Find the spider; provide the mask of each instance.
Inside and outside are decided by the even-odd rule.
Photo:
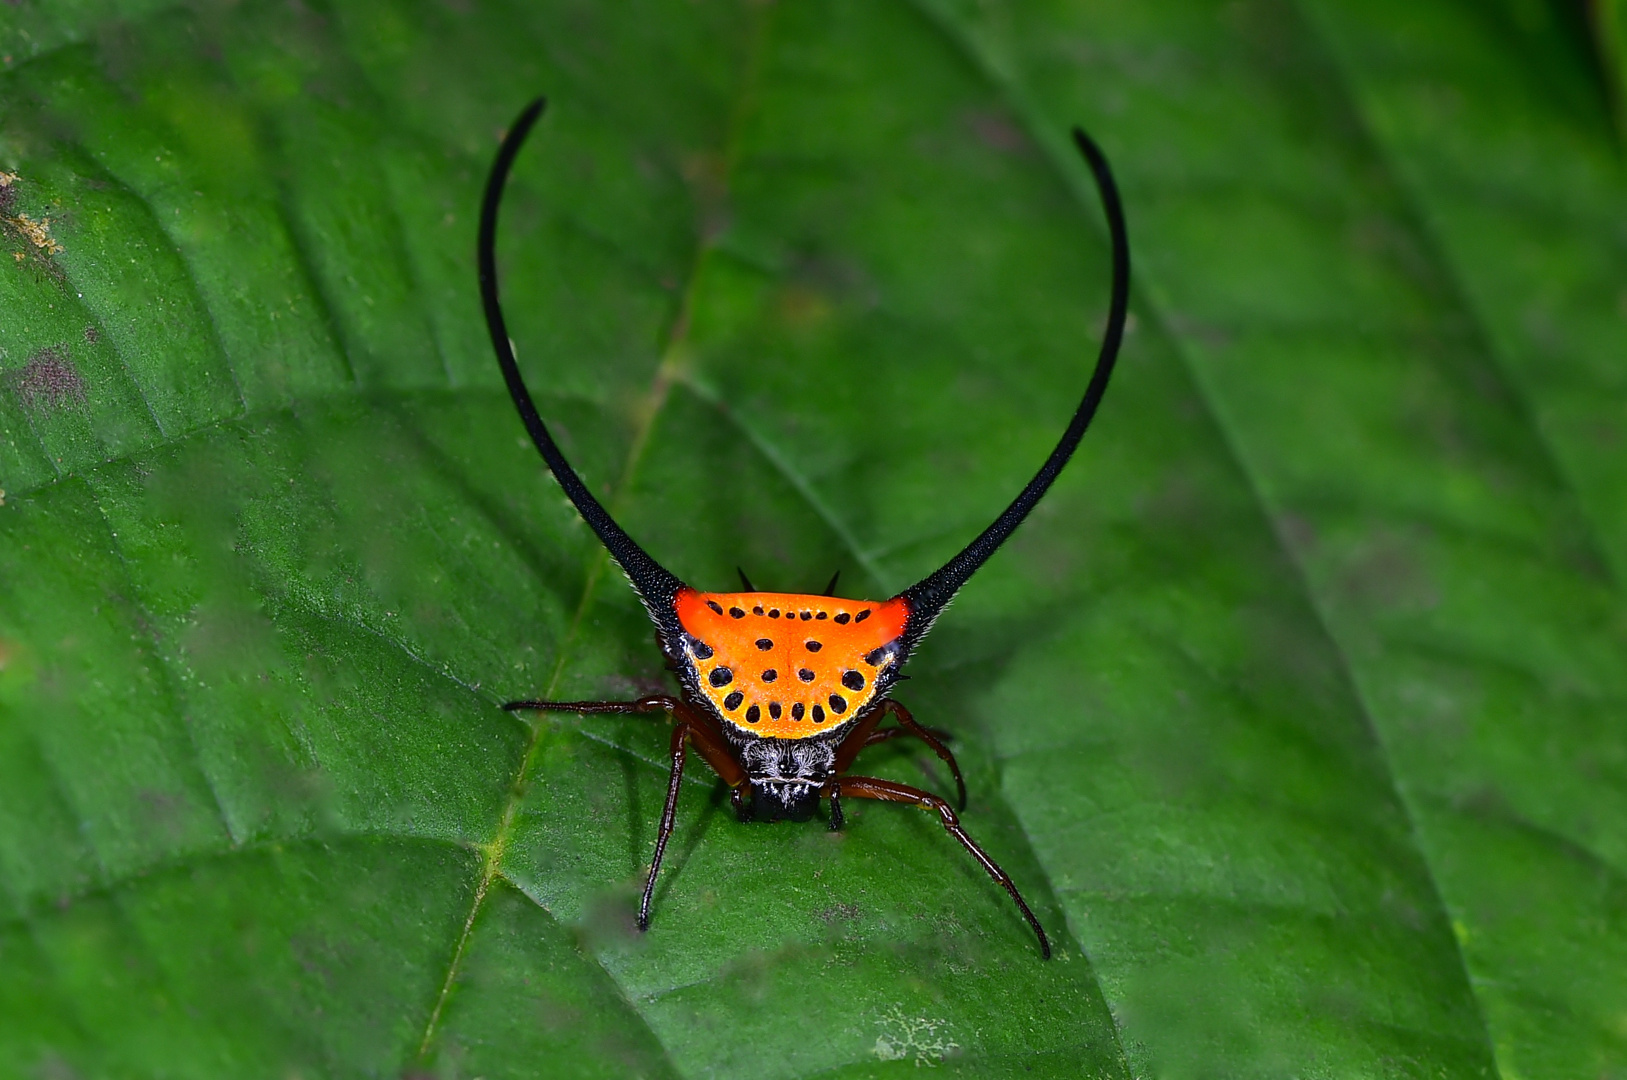
[[[759,592],[741,571],[742,592],[698,592],[659,564],[623,530],[587,488],[551,438],[520,375],[499,302],[494,250],[499,204],[513,162],[547,103],[539,97],[520,114],[501,143],[485,188],[478,237],[478,272],[484,310],[499,365],[520,418],[558,483],[627,577],[655,626],[657,641],[681,687],[679,695],[653,694],[630,701],[513,701],[503,707],[510,710],[554,710],[585,714],[666,713],[672,720],[669,781],[652,860],[639,907],[637,926],[647,931],[654,888],[674,823],[687,752],[692,748],[729,788],[732,806],[741,820],[807,820],[827,800],[831,830],[843,828],[842,799],[859,798],[910,804],[934,812],[944,827],[1009,895],[1036,935],[1044,958],[1051,957],[1049,938],[1010,877],[966,832],[952,804],[938,795],[889,780],[848,773],[863,748],[898,737],[918,738],[946,763],[956,782],[959,809],[966,807],[965,781],[944,734],[920,724],[891,693],[909,656],[958,591],[1024,520],[1063,469],[1094,416],[1107,386],[1124,332],[1129,284],[1128,239],[1118,192],[1103,153],[1079,127],[1071,132],[1100,192],[1111,240],[1113,280],[1108,318],[1096,366],[1071,423],[1035,475],[996,520],[946,564],[885,602],[833,597],[835,577],[823,595]],[[897,726],[879,726],[890,715]]]

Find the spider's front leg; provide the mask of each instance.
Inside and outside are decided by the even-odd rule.
[[[656,847],[639,908],[638,926],[641,931],[648,930],[650,906],[656,881],[668,842],[675,825],[675,817],[685,760],[686,743],[692,743],[703,759],[734,791],[734,800],[739,806],[739,792],[748,782],[747,774],[724,739],[693,709],[682,701],[668,699],[676,723],[671,736],[671,767],[667,794],[659,827]]]
[[[917,722],[907,708],[894,699],[885,698],[872,711],[838,746],[834,771],[839,774],[847,771],[865,747],[905,736],[918,738],[927,744],[949,767],[956,783],[959,809],[964,811],[967,805],[967,792],[961,771],[953,754],[943,743],[948,734],[927,728]],[[896,717],[899,727],[876,730],[881,720],[888,713]],[[832,803],[832,829],[840,828],[840,805]]]
[[[681,703],[679,699],[666,695],[650,695],[631,701],[569,701],[561,702],[538,700],[522,700],[505,703],[502,708],[508,711],[519,711],[524,710],[572,712],[582,714],[631,714],[655,712],[673,713]]]
[[[654,887],[675,822],[676,810],[688,745],[692,745],[706,763],[732,790],[732,798],[738,813],[742,803],[742,792],[748,784],[748,777],[726,741],[707,718],[682,700],[668,695],[650,695],[633,701],[585,701],[557,702],[534,700],[510,702],[502,707],[511,711],[526,709],[566,711],[582,714],[630,714],[666,712],[676,721],[669,741],[671,766],[667,793],[659,826],[656,846],[641,899],[637,922],[640,931],[647,930]]]
[[[911,804],[937,812],[947,832],[958,840],[994,880],[1006,890],[1038,937],[1043,957],[1050,959],[1051,947],[1045,931],[1020,894],[1014,883],[1001,867],[974,842],[961,825],[955,812],[945,800],[940,797],[896,782],[870,777],[839,776],[826,786],[825,794],[831,798],[834,807],[841,796],[848,796]]]

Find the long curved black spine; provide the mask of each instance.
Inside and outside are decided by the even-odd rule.
[[[479,227],[477,255],[480,287],[486,319],[498,361],[513,402],[531,438],[560,485],[580,514],[627,576],[658,623],[663,626],[672,620],[674,596],[683,586],[681,580],[661,566],[625,532],[589,490],[559,450],[538,413],[517,366],[499,300],[494,248],[499,206],[507,178],[521,146],[546,106],[546,99],[540,97],[528,105],[511,126],[498,151],[485,187]]]
[[[1109,315],[1096,366],[1076,413],[1052,453],[1011,504],[984,531],[949,562],[900,594],[910,605],[905,647],[913,647],[959,590],[1016,529],[1037,504],[1066,465],[1096,413],[1108,384],[1121,345],[1127,312],[1130,271],[1129,247],[1121,200],[1109,166],[1101,150],[1081,128],[1073,128],[1073,137],[1091,170],[1102,201],[1111,240],[1113,278]]]

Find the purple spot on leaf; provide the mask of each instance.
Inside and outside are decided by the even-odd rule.
[[[11,374],[10,379],[13,388],[26,406],[48,411],[59,407],[66,403],[83,403],[86,396],[86,386],[84,380],[71,361],[65,347],[51,347],[36,352],[25,367]]]

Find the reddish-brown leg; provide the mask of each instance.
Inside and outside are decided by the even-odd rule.
[[[509,711],[529,710],[574,712],[585,714],[628,714],[654,712],[673,712],[681,703],[679,699],[666,695],[651,695],[632,701],[574,701],[560,702],[536,700],[511,701],[501,707]]]
[[[561,702],[527,701],[506,703],[505,710],[532,709],[567,711],[588,714],[630,714],[662,711],[670,713],[676,721],[670,741],[671,767],[667,794],[658,830],[657,843],[639,908],[638,928],[647,931],[653,891],[668,841],[675,825],[675,815],[685,761],[685,742],[692,744],[703,759],[732,789],[737,811],[740,804],[740,792],[748,783],[748,777],[727,742],[704,717],[682,700],[664,695],[652,695],[630,702],[596,701]]]
[[[946,830],[960,842],[979,862],[990,876],[1007,891],[1037,935],[1043,956],[1049,960],[1051,951],[1047,935],[1010,878],[966,833],[950,805],[940,797],[905,785],[877,778],[841,776],[826,786],[825,794],[832,798],[834,816],[837,797],[848,796],[912,804],[938,812]]]
[[[721,778],[738,792],[749,780],[723,739],[711,731],[688,705],[678,701],[672,711],[678,722],[673,731],[670,745],[672,762],[667,795],[658,831],[657,843],[639,909],[638,926],[641,931],[647,930],[649,923],[649,911],[657,878],[668,841],[675,825],[675,817],[685,759],[685,744],[687,739]]]
[[[965,810],[967,802],[966,788],[961,771],[953,754],[941,741],[947,734],[927,728],[916,721],[907,708],[895,700],[889,698],[884,700],[854,731],[844,738],[836,753],[835,772],[839,774],[846,771],[865,747],[908,735],[921,739],[948,765],[956,782],[959,808]],[[880,720],[889,713],[896,717],[899,727],[877,730]],[[840,811],[833,807],[833,824],[837,819]]]

